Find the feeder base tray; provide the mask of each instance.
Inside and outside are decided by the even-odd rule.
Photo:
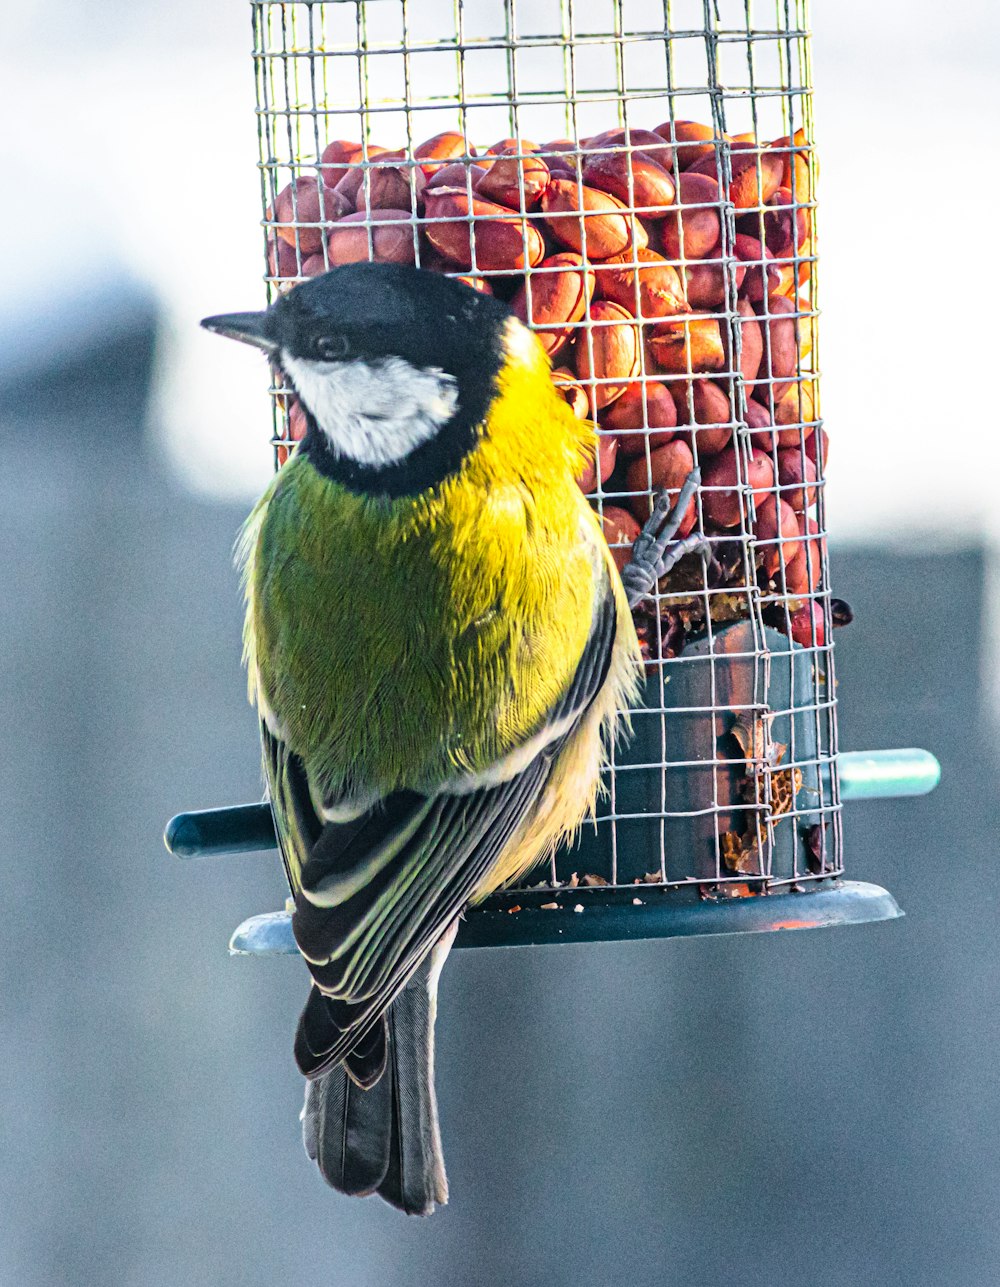
[[[492,898],[489,905],[469,911],[460,925],[454,947],[522,946],[544,944],[769,932],[865,923],[900,918],[903,914],[888,890],[866,882],[831,880],[806,891],[712,899],[692,897],[692,891],[636,887],[626,891],[576,888],[545,897],[557,907],[531,906],[532,895],[510,894]],[[251,917],[239,926],[229,943],[233,954],[269,955],[298,954],[287,911]],[[509,906],[496,906],[503,899]]]

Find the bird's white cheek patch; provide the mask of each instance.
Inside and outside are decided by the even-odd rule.
[[[435,436],[454,414],[458,399],[457,383],[452,376],[436,368],[417,368],[398,356],[371,363],[358,359],[344,362],[318,361],[297,358],[283,351],[281,363],[336,455],[370,466],[381,467],[398,463]]]

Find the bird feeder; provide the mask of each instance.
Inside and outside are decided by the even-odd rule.
[[[683,558],[635,613],[648,671],[631,738],[615,747],[595,825],[543,869],[465,914],[458,947],[772,930],[888,919],[901,913],[887,890],[844,878],[841,806],[851,799],[922,793],[937,784],[938,763],[923,750],[840,753],[837,734],[833,632],[850,614],[832,595],[826,547],[825,468],[829,447],[819,404],[817,219],[809,38],[804,0],[754,7],[749,0],[448,0],[333,0],[293,3],[252,0],[254,56],[267,298],[338,264],[373,258],[449,273],[502,298],[540,336],[553,361],[553,379],[573,410],[599,424],[600,452],[582,486],[598,513],[620,566],[661,488],[676,496],[686,475],[699,468],[702,481],[680,530],[704,532],[712,551]],[[178,816],[167,827],[167,846],[182,856],[270,848],[276,843],[267,803]],[[232,937],[234,952],[295,951],[286,912],[250,918]],[[272,387],[276,467],[281,467],[305,429],[290,389]]]

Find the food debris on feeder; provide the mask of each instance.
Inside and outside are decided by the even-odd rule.
[[[777,768],[788,749],[786,745],[772,740],[770,730],[774,714],[749,717],[745,711],[734,718],[730,731],[746,762],[745,779],[740,785],[735,804],[737,811],[741,802],[752,807],[766,799],[764,781],[769,778],[770,790],[769,806],[771,818],[776,819],[793,811],[796,797],[803,784],[803,774],[799,768],[781,770]],[[720,857],[729,870],[739,874],[762,875],[761,848],[762,831],[755,823],[755,814],[751,812],[746,830],[742,833],[729,830],[719,833]]]
[[[806,853],[808,868],[814,874],[820,874],[826,870],[824,836],[826,824],[816,824],[799,830]]]

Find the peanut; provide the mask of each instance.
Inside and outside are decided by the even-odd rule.
[[[656,323],[651,329],[648,342],[651,354],[662,371],[673,374],[683,374],[719,370],[725,366],[725,357],[718,320],[695,313],[690,313],[676,318]]]
[[[652,451],[672,440],[677,422],[677,410],[668,390],[662,383],[648,380],[629,384],[619,398],[605,410],[601,418],[602,426],[617,433],[621,453],[626,459],[645,454],[647,440]]]
[[[555,238],[569,248],[586,254],[589,259],[604,260],[633,246],[644,248],[648,240],[644,227],[626,212],[622,203],[609,194],[566,178],[556,178],[551,180],[541,199],[541,209],[545,212],[547,225]]]
[[[626,472],[626,487],[629,492],[640,494],[631,496],[628,501],[629,509],[641,524],[652,513],[652,498],[662,487],[667,490],[672,500],[676,501],[684,482],[695,465],[690,447],[682,441],[675,440],[649,454],[648,462],[645,456],[637,457],[630,462]],[[685,513],[677,534],[682,537],[690,533],[696,521],[696,501],[694,497]]]
[[[499,271],[517,269],[538,264],[544,256],[544,243],[536,225],[495,203],[476,197],[470,202],[467,192],[453,188],[432,188],[425,191],[425,218],[444,222],[428,222],[425,227],[426,238],[434,248],[457,265],[481,271]]]
[[[719,189],[716,181],[706,176],[685,172],[680,175],[677,196],[677,207],[671,207],[660,224],[662,242],[666,256],[671,259],[700,259],[707,255],[720,240]]]
[[[551,358],[564,347],[572,332],[574,325],[583,318],[594,289],[595,272],[583,268],[582,256],[571,252],[564,252],[542,260],[528,282],[520,286],[511,301],[511,308],[520,320],[539,330],[538,338]]]
[[[609,301],[597,300],[590,305],[588,315],[594,327],[580,334],[574,345],[576,370],[581,381],[597,380],[601,382],[593,386],[592,398],[597,409],[606,406],[615,400],[638,373],[640,364],[638,328],[632,316],[618,305]]]
[[[654,252],[646,249],[625,252],[601,263],[595,270],[597,292],[603,297],[618,304],[635,316],[644,319],[668,317],[687,311],[679,275],[675,268]]]
[[[365,225],[370,222],[372,258],[379,262],[415,263],[414,229],[410,210],[381,210],[349,214],[335,223],[330,230],[327,243],[330,266],[369,260],[369,228]]]

